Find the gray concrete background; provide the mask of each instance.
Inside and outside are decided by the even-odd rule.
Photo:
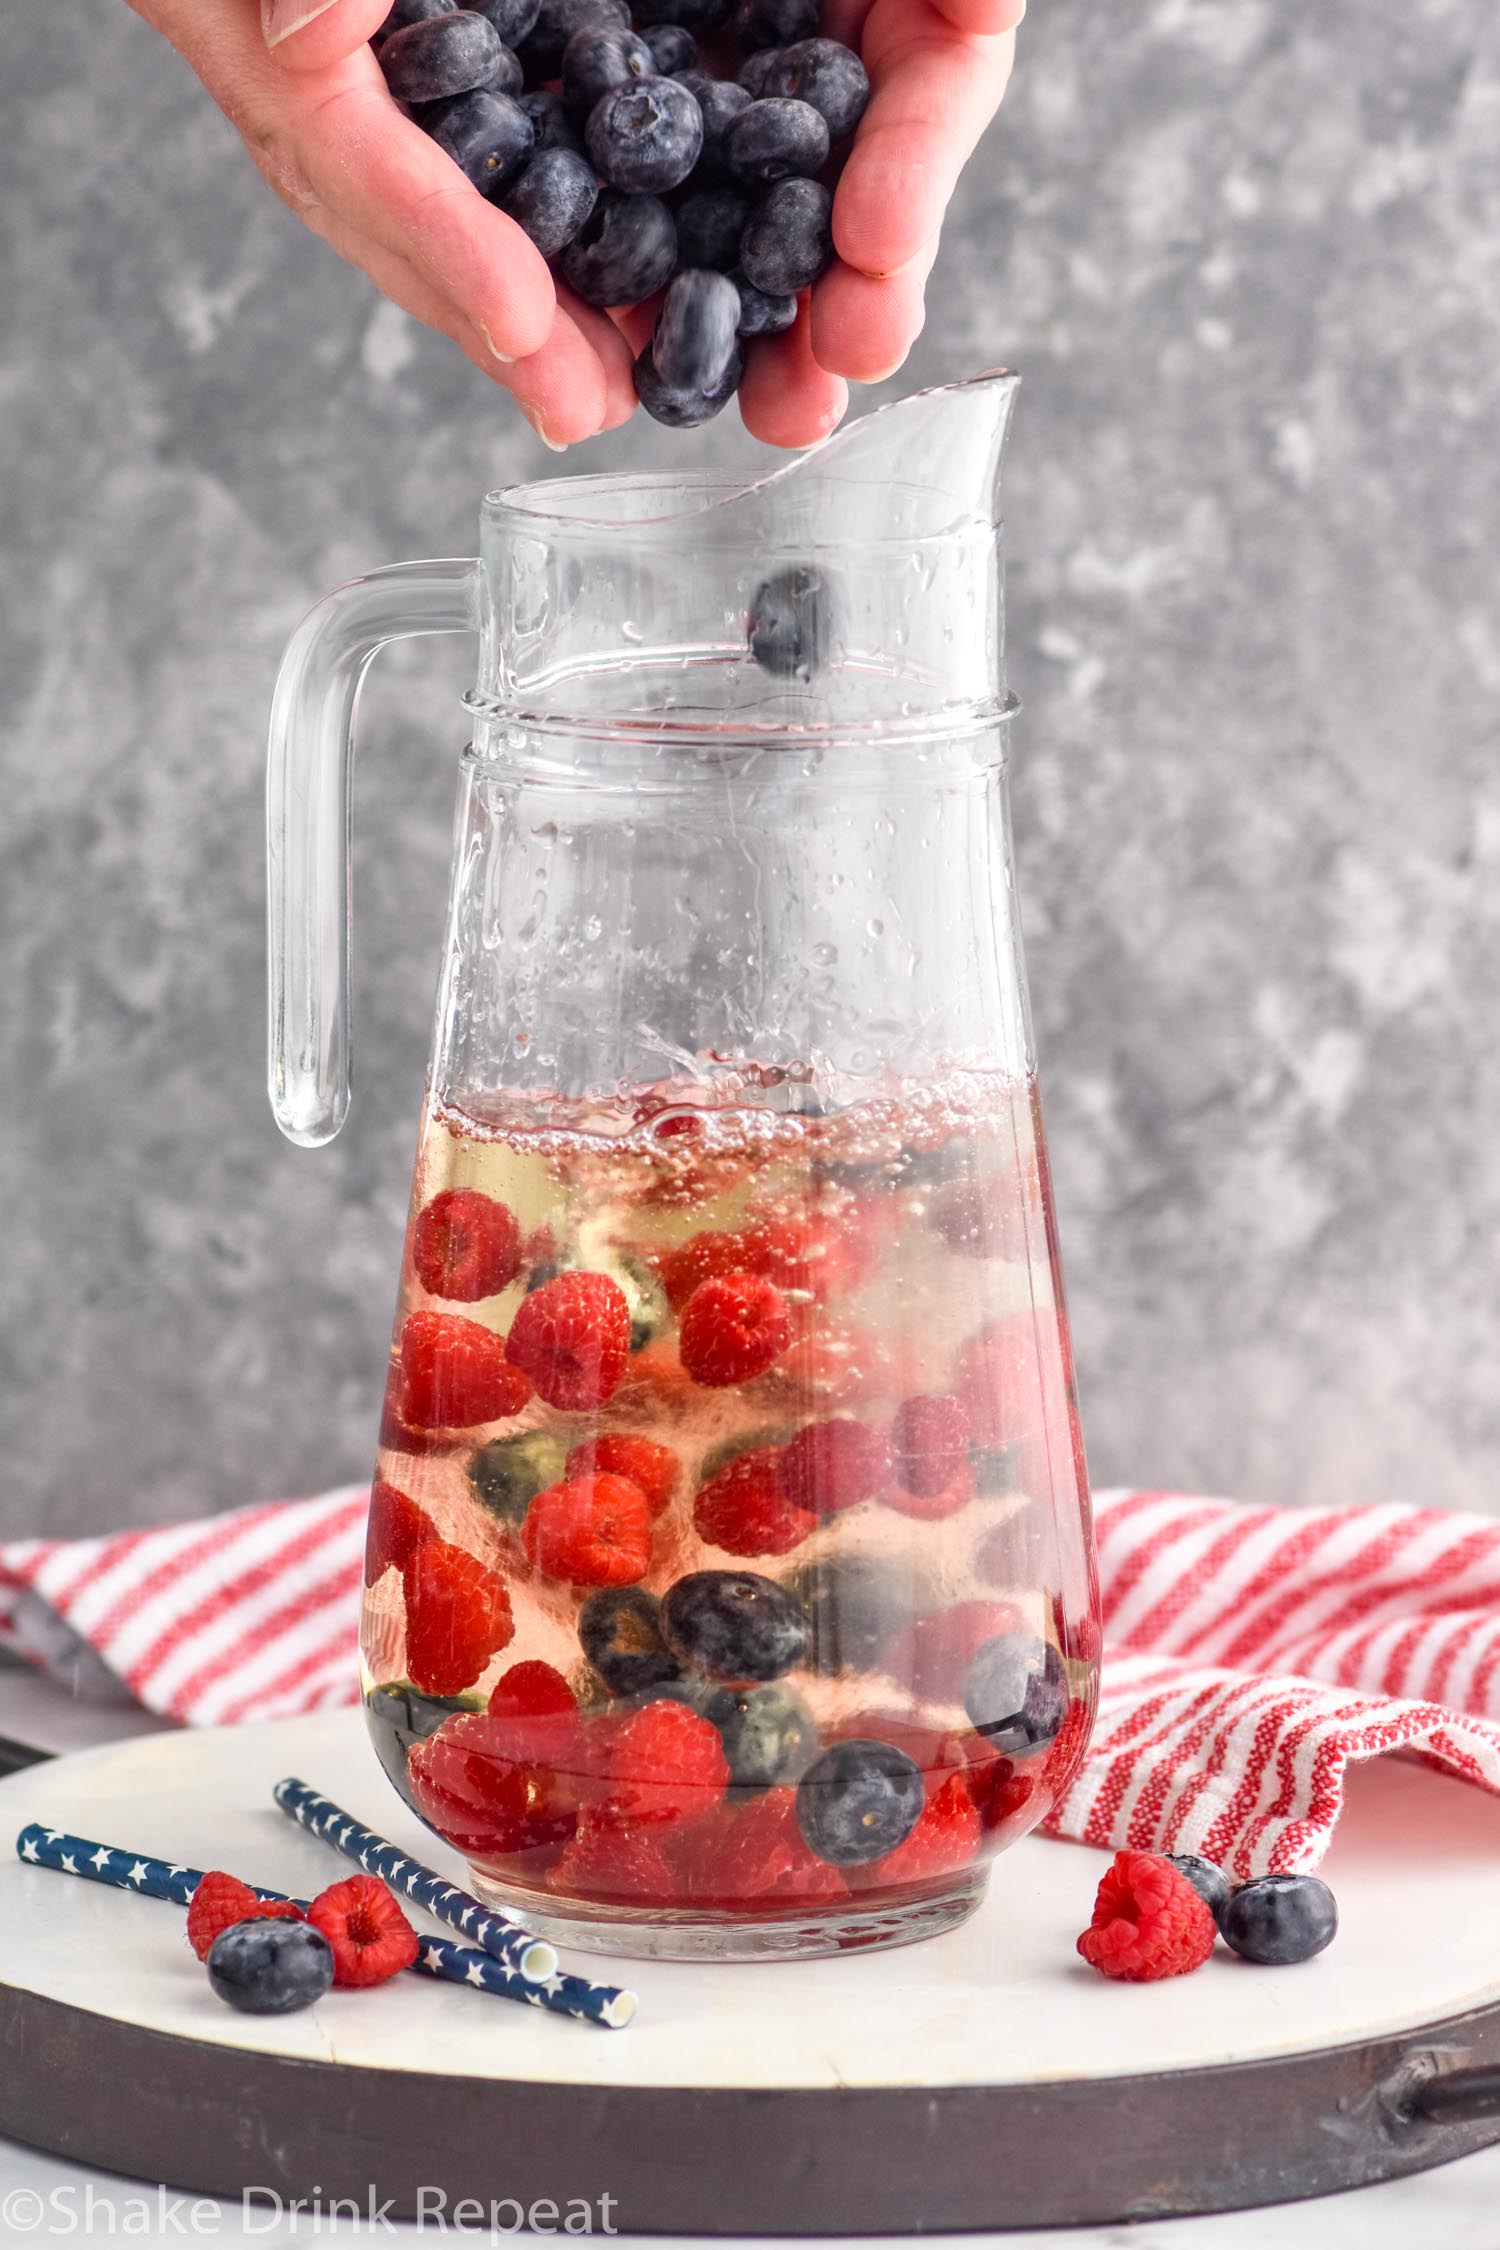
[[[1500,28],[1463,0],[1035,1],[1007,109],[967,179],[930,292],[931,322],[902,386],[1005,360],[1027,375],[1009,483],[1013,678],[1024,698],[1016,806],[1030,963],[1095,1477],[1186,1484],[1298,1503],[1378,1497],[1500,1508],[1500,1138],[1496,531],[1500,526]],[[481,489],[556,466],[477,374],[374,297],[273,203],[197,85],[118,0],[7,0],[0,92],[0,1209],[0,1533],[149,1521],[361,1474],[368,1462],[431,1004],[466,651],[438,646],[388,662],[369,696],[360,795],[359,1104],[344,1140],[314,1157],[279,1142],[262,1099],[261,756],[268,691],[285,633],[324,586],[378,560],[469,549]],[[683,441],[642,425],[580,457],[580,468],[753,449],[738,431]]]

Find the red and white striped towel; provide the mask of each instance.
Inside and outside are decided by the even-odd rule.
[[[1095,1502],[1107,1637],[1098,1725],[1083,1764],[1049,1824],[1057,1834],[1100,1845],[1202,1851],[1239,1874],[1315,1867],[1332,1836],[1349,1763],[1399,1749],[1500,1795],[1500,1521],[1397,1506],[1291,1512],[1173,1494],[1119,1490]],[[0,1545],[0,1639],[49,1669],[112,1684],[158,1713],[194,1726],[287,1716],[355,1701],[358,1691],[355,1648],[365,1488],[345,1488],[313,1499],[248,1508],[205,1522],[73,1542],[33,1540]]]

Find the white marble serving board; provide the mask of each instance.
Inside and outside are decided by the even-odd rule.
[[[1324,1871],[1340,1897],[1342,1929],[1318,1961],[1290,1970],[1251,1969],[1221,1949],[1199,1973],[1144,1988],[1107,1984],[1074,1953],[1106,1855],[1071,1845],[1030,1839],[997,1861],[987,1903],[965,1928],[905,1949],[816,1961],[722,1968],[565,1956],[582,1973],[637,1989],[641,2008],[630,2029],[607,2033],[457,1988],[404,1976],[373,1993],[332,1994],[310,2012],[257,2022],[218,2003],[186,1944],[180,1910],[23,1865],[8,1856],[16,1830],[32,1819],[96,1840],[307,1895],[349,1868],[332,1850],[291,1825],[270,1803],[273,1782],[294,1772],[405,1848],[462,1881],[462,1866],[406,1812],[379,1769],[356,1711],[229,1731],[162,1734],[81,1752],[0,1780],[0,1982],[177,2036],[272,2053],[435,2074],[620,2086],[788,2087],[1003,2084],[1198,2067],[1363,2040],[1500,2002],[1500,1800],[1392,1758],[1355,1770],[1347,1809]]]

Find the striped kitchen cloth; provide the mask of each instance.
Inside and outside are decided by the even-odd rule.
[[[1087,1754],[1048,1824],[1054,1833],[1102,1846],[1203,1852],[1238,1875],[1315,1867],[1333,1834],[1349,1763],[1398,1750],[1500,1795],[1500,1521],[1400,1506],[1294,1511],[1133,1489],[1097,1495],[1096,1515],[1106,1635],[1099,1716]],[[348,1487],[312,1499],[247,1508],[208,1521],[84,1540],[0,1543],[0,1640],[89,1691],[105,1683],[165,1717],[198,1726],[289,1716],[357,1700],[356,1630],[366,1488]]]

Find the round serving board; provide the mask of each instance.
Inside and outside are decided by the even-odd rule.
[[[179,1910],[5,1859],[0,1872],[0,2132],[71,2159],[208,2192],[390,2199],[397,2215],[416,2214],[422,2190],[489,2203],[590,2200],[620,2230],[746,2235],[982,2230],[1221,2209],[1328,2191],[1439,2163],[1500,2137],[1500,2120],[1432,2123],[1420,2113],[1421,2088],[1435,2077],[1500,2060],[1500,1802],[1407,1763],[1387,1759],[1357,1770],[1326,1873],[1341,1899],[1342,1931],[1329,1953],[1298,1970],[1252,1970],[1221,1949],[1198,1974],[1142,1988],[1105,1984],[1075,1956],[1105,1855],[1064,1844],[1027,1840],[997,1862],[987,1902],[964,1928],[899,1951],[725,1968],[572,1957],[568,1965],[639,1991],[635,2023],[613,2033],[412,1976],[281,2019],[246,2019],[219,2004],[187,1947]],[[231,1731],[158,1735],[69,1756],[0,1780],[0,1844],[29,1821],[306,1896],[350,1869],[271,1806],[272,1784],[293,1772],[396,1842],[461,1880],[462,1867],[411,1818],[382,1777],[356,1712]]]

